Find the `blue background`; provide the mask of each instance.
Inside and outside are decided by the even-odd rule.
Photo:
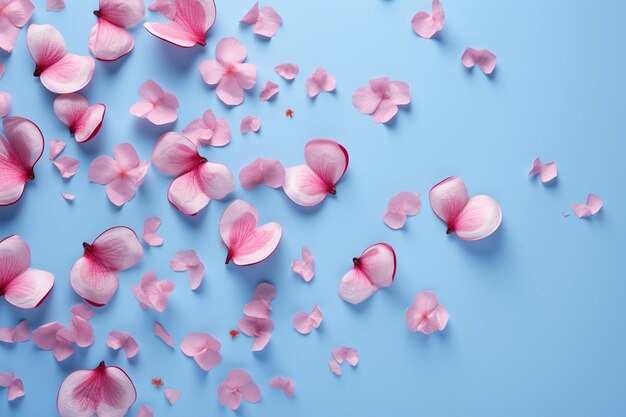
[[[130,55],[114,63],[98,62],[94,78],[82,94],[108,106],[102,131],[90,144],[77,145],[51,111],[54,97],[31,75],[34,67],[25,45],[25,27],[12,54],[2,55],[8,67],[0,87],[14,96],[11,114],[30,118],[40,126],[47,141],[55,137],[69,142],[64,154],[82,160],[77,176],[65,182],[45,155],[36,167],[37,177],[18,204],[0,210],[0,235],[20,234],[30,244],[33,266],[54,272],[57,282],[49,298],[35,311],[21,311],[0,300],[0,326],[12,326],[25,317],[33,328],[55,319],[69,326],[70,306],[80,301],[69,285],[69,269],[82,252],[81,244],[113,225],[128,225],[140,234],[145,217],[162,216],[165,246],[146,249],[142,263],[120,275],[120,288],[112,302],[92,319],[97,342],[61,363],[31,342],[0,347],[0,372],[13,371],[25,381],[27,397],[10,404],[0,400],[0,416],[56,416],[56,393],[63,378],[75,369],[92,368],[101,360],[124,367],[136,385],[138,397],[130,416],[144,403],[155,409],[157,416],[234,416],[217,402],[216,387],[232,367],[248,370],[262,389],[262,403],[242,405],[238,416],[617,416],[626,413],[626,327],[623,235],[626,230],[624,188],[624,57],[626,1],[445,1],[446,25],[436,40],[421,39],[413,33],[409,21],[417,10],[430,10],[430,0],[270,1],[285,21],[276,38],[266,42],[238,23],[253,1],[217,1],[218,17],[204,48],[180,49],[153,37],[139,25],[133,30],[136,46]],[[285,234],[277,252],[265,262],[247,269],[225,264],[218,228],[219,217],[229,201],[214,201],[194,219],[181,215],[167,202],[166,191],[171,180],[152,167],[136,198],[119,210],[108,201],[103,186],[89,183],[86,169],[97,155],[110,154],[115,144],[130,141],[146,161],[159,134],[181,129],[208,108],[229,119],[234,138],[226,148],[201,150],[209,159],[227,164],[235,175],[256,157],[277,158],[287,167],[303,162],[303,144],[315,137],[332,138],[347,146],[351,163],[336,195],[312,210],[297,207],[280,191],[261,187],[249,192],[238,187],[229,200],[241,197],[259,208],[261,222],[280,221]],[[450,175],[462,176],[472,194],[485,193],[497,199],[504,213],[502,226],[491,238],[471,244],[445,234],[445,226],[432,214],[426,197],[431,185]],[[236,36],[248,48],[248,61],[258,66],[258,83],[240,107],[226,108],[203,82],[197,68],[202,60],[214,57],[215,43],[224,36]],[[398,254],[396,282],[356,308],[343,302],[337,295],[339,279],[351,266],[351,258],[378,240],[390,242]],[[412,101],[389,125],[378,125],[352,108],[351,92],[380,75],[410,82]],[[263,279],[277,284],[278,298],[273,302],[274,335],[266,350],[253,354],[250,338],[229,338],[255,285]],[[70,1],[64,13],[47,13],[41,0],[31,22],[54,24],[63,34],[71,52],[85,54],[96,1]],[[131,116],[127,110],[138,98],[137,87],[149,77],[179,97],[179,122],[159,128]],[[446,331],[428,336],[408,332],[403,314],[417,292],[433,289],[451,313]],[[208,332],[222,341],[223,364],[207,374],[178,350],[179,341],[190,331]],[[165,314],[141,310],[130,290],[147,270],[178,284]],[[421,191],[424,208],[401,232],[388,229],[381,220],[389,197],[403,190]],[[186,275],[172,272],[167,264],[176,251],[194,247],[208,268],[200,290],[191,293]],[[466,46],[488,47],[499,57],[494,76],[464,69],[459,58]],[[344,344],[359,348],[361,363],[338,378],[329,372],[330,349]],[[303,82],[320,65],[337,77],[337,91],[309,100]],[[294,314],[319,304],[325,315],[321,328],[306,337],[296,333],[290,325]],[[104,346],[110,330],[132,332],[142,347],[133,361]],[[549,187],[526,176],[535,155],[559,162],[559,182]],[[599,215],[586,221],[560,215],[591,192],[598,194],[606,203]],[[316,259],[315,279],[307,285],[289,269],[303,244],[310,248]],[[172,408],[149,379],[163,377],[166,386],[183,390],[181,400]],[[266,385],[278,374],[295,378],[295,400]],[[292,84],[278,78],[272,67],[283,62],[299,63],[301,74]],[[262,118],[260,134],[239,135],[239,122],[247,113]],[[281,91],[272,103],[257,100],[259,88],[268,79],[278,82]],[[151,334],[155,318],[175,336],[175,352]],[[62,190],[78,195],[71,205],[58,196]],[[283,116],[287,106],[296,111],[293,120]],[[159,19],[150,11],[145,20]]]

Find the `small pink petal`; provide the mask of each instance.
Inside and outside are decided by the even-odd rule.
[[[377,123],[385,123],[392,119],[397,113],[399,105],[408,105],[410,102],[410,91],[408,83],[401,81],[393,81],[386,77],[369,80],[369,86],[360,88],[353,93],[352,100],[354,106],[360,113],[371,115],[373,120]]]
[[[441,331],[446,327],[449,317],[448,313],[444,306],[438,303],[437,295],[433,292],[427,291],[422,291],[416,295],[412,306],[407,309],[405,314],[408,328],[414,332],[421,332],[428,335],[436,331]]]
[[[269,6],[265,6],[259,9],[258,2],[252,6],[252,7],[240,20],[240,22],[250,25],[255,25],[253,30],[255,34],[269,38],[271,38],[275,36],[279,28],[282,23],[282,19],[274,9]]]
[[[254,382],[248,373],[240,369],[234,369],[229,372],[224,381],[219,384],[217,390],[220,403],[232,410],[237,410],[241,404],[242,401],[245,400],[251,403],[255,403],[261,400],[261,395],[259,387]]]
[[[263,301],[269,303],[276,298],[277,294],[276,287],[272,284],[267,282],[260,282],[256,287],[253,294],[253,299]]]
[[[4,117],[5,116],[9,113],[11,105],[11,96],[9,93],[5,92],[0,92],[0,117]]]
[[[292,271],[297,274],[301,276],[304,281],[309,282],[311,281],[314,275],[314,258],[310,251],[306,247],[302,247],[301,252],[302,260],[295,259],[292,263]]]
[[[23,381],[19,378],[12,374],[6,374],[0,373],[0,387],[4,387],[8,388],[7,395],[8,401],[12,401],[25,395]]]
[[[127,358],[132,358],[136,356],[139,350],[139,346],[134,338],[130,334],[122,332],[117,331],[113,331],[108,334],[107,340],[107,346],[115,350],[124,349]]]
[[[154,417],[154,413],[152,409],[144,405],[142,405],[140,409],[138,411],[135,417]]]
[[[149,307],[158,312],[163,312],[167,309],[168,303],[167,298],[175,288],[175,284],[171,281],[167,280],[158,280],[156,274],[153,272],[148,272],[143,275],[140,286],[132,286],[131,288],[142,309],[145,309]]]
[[[53,108],[54,112],[58,119],[68,127],[71,134],[73,134],[77,142],[81,143],[89,141],[96,136],[100,129],[103,121],[106,110],[106,106],[103,104],[90,105],[88,101],[82,95],[75,93],[63,94],[54,99]]]
[[[397,194],[390,199],[388,205],[387,210],[383,216],[385,224],[392,229],[399,229],[403,227],[406,221],[406,216],[415,216],[420,212],[421,208],[420,194],[406,191]]]
[[[471,68],[478,65],[484,73],[488,75],[492,73],[496,66],[497,60],[496,55],[487,49],[477,50],[473,48],[468,47],[464,52],[461,58],[463,65],[467,68]]]
[[[210,335],[205,333],[189,333],[181,344],[181,350],[186,356],[193,357],[200,368],[207,372],[219,365],[222,360],[219,350],[221,349],[221,343],[216,339]]]
[[[48,11],[59,12],[64,10],[66,5],[64,0],[46,0],[46,11]]]
[[[357,258],[353,258],[354,267],[344,275],[340,282],[339,295],[343,300],[352,304],[358,304],[365,300],[381,288],[390,286],[393,282],[396,270],[396,257],[393,249],[388,243],[379,243],[369,247]]]
[[[603,205],[603,201],[599,197],[592,193],[587,195],[586,203],[577,203],[572,205],[572,209],[574,213],[579,218],[583,218],[593,216],[599,212]]]
[[[556,162],[542,163],[540,158],[536,157],[533,162],[533,166],[529,172],[529,176],[539,175],[539,176],[543,184],[551,181],[557,177],[558,171]]]
[[[57,168],[61,174],[64,179],[70,178],[75,175],[76,172],[80,166],[80,161],[70,157],[66,156],[62,156],[53,161],[53,163]]]
[[[260,282],[254,290],[253,299],[244,305],[243,311],[246,316],[257,318],[269,318],[271,310],[270,302],[276,297],[276,287],[270,283],[266,282]]]
[[[67,201],[73,201],[76,197],[76,195],[69,193],[65,192],[61,192],[60,195]]]
[[[265,185],[271,188],[278,188],[284,185],[285,171],[279,160],[270,160],[262,158],[258,158],[254,161],[245,167],[240,171],[239,178],[242,187],[246,190],[250,190],[261,184]]]
[[[207,146],[224,146],[230,142],[231,136],[231,132],[226,118],[216,118],[213,112],[210,109],[205,111],[201,118],[193,120],[189,125],[183,129],[183,135],[198,147]]]
[[[72,344],[75,340],[75,333],[70,329],[65,328],[56,322],[51,322],[43,325],[34,330],[32,334],[32,340],[40,349],[52,351],[56,360],[61,361],[72,355],[75,349]]]
[[[263,350],[270,341],[274,324],[273,320],[267,318],[263,318],[246,316],[239,320],[237,324],[242,333],[254,338],[252,350],[254,352]]]
[[[354,367],[358,365],[359,359],[358,354],[358,350],[346,346],[342,346],[331,350],[331,353],[334,359],[338,364],[342,364],[346,360],[350,365]]]
[[[149,79],[140,86],[139,90],[140,100],[129,109],[130,114],[142,119],[146,119],[156,125],[161,125],[171,123],[178,119],[177,110],[179,107],[179,103],[175,95],[165,91],[155,82]]]
[[[412,27],[416,34],[424,38],[430,39],[438,32],[443,29],[445,16],[440,0],[432,0],[432,16],[423,10],[415,14],[411,22]]]
[[[206,46],[206,34],[213,25],[216,18],[216,9],[214,0],[172,0],[172,6],[168,6],[162,1],[156,1],[149,6],[153,10],[158,10],[166,17],[172,21],[167,23],[155,22],[150,22],[144,23],[145,29],[156,37],[178,46],[185,48],[189,48],[197,45]]]
[[[310,314],[303,312],[299,312],[293,317],[292,324],[295,330],[302,334],[306,334],[310,333],[315,329],[319,327],[323,319],[323,315],[321,311],[316,304]]]
[[[263,86],[260,91],[260,95],[259,96],[260,100],[265,101],[267,101],[271,99],[279,92],[279,88],[278,84],[268,80]]]
[[[283,390],[285,394],[290,397],[295,397],[295,385],[293,379],[281,376],[277,376],[270,381],[269,384],[270,387]]]
[[[240,126],[240,130],[243,135],[250,132],[258,132],[261,127],[261,120],[257,117],[250,115],[246,115],[242,120]]]
[[[327,73],[325,69],[321,68],[317,68],[313,74],[308,78],[306,80],[305,84],[307,92],[310,97],[315,97],[321,92],[330,92],[335,90],[336,86],[336,79],[331,75]]]
[[[52,160],[56,158],[65,148],[66,147],[66,143],[62,141],[56,139],[52,139],[49,144],[49,159]]]
[[[173,348],[174,348],[174,341],[173,337],[160,323],[155,321],[153,331],[154,335],[158,337],[165,343],[169,346]]]
[[[184,250],[176,253],[170,261],[170,268],[174,271],[180,272],[187,271],[189,276],[190,284],[192,290],[196,290],[202,283],[204,276],[205,269],[204,265],[200,260],[197,254],[194,250]]]
[[[28,341],[30,339],[28,322],[26,320],[22,320],[14,327],[0,327],[0,342],[11,344],[15,343]]]
[[[80,303],[72,307],[71,311],[72,315],[70,333],[71,331],[71,339],[80,347],[88,347],[94,344],[95,340],[93,327],[91,325],[88,321],[95,313],[89,306],[83,303]],[[60,330],[57,335],[63,337],[64,330]]]
[[[297,64],[286,63],[278,65],[274,68],[276,73],[280,76],[287,80],[292,80],[296,78],[299,73],[299,68]]]
[[[339,364],[336,360],[332,359],[330,360],[329,361],[329,367],[332,373],[333,373],[338,376],[342,375],[342,370]]]
[[[150,246],[161,246],[164,242],[163,237],[156,232],[162,223],[161,219],[157,217],[153,216],[148,218],[144,222],[143,232],[142,239]]]
[[[171,388],[165,388],[164,390],[164,394],[170,405],[174,405],[179,399],[182,393],[180,390],[178,390]]]

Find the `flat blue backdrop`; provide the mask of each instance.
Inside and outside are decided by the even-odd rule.
[[[107,112],[101,133],[90,143],[78,146],[52,112],[53,96],[35,79],[23,29],[13,53],[1,56],[8,68],[0,87],[14,96],[11,113],[35,120],[47,138],[69,141],[64,154],[80,159],[82,165],[74,179],[63,181],[45,155],[36,167],[37,177],[18,204],[0,210],[0,235],[20,234],[31,246],[33,266],[54,272],[57,285],[43,305],[34,311],[20,311],[0,300],[0,326],[12,326],[25,317],[33,328],[53,320],[69,325],[69,307],[80,301],[69,285],[69,269],[82,252],[81,244],[113,225],[128,225],[140,233],[146,216],[162,216],[165,246],[146,249],[142,263],[121,275],[119,290],[112,302],[92,319],[97,342],[61,363],[31,343],[0,347],[0,372],[12,371],[24,379],[27,397],[10,404],[0,400],[0,416],[56,416],[55,395],[64,376],[77,369],[92,368],[101,360],[123,367],[134,381],[139,395],[130,416],[144,403],[155,409],[157,416],[549,416],[618,416],[626,414],[626,325],[623,235],[626,231],[624,141],[626,1],[445,1],[446,26],[437,39],[427,40],[415,36],[409,23],[416,10],[430,10],[430,0],[270,1],[285,20],[276,38],[266,42],[237,22],[254,2],[219,0],[217,21],[204,48],[180,49],[151,36],[140,26],[134,29],[135,50],[117,63],[97,63],[95,77],[83,92],[91,102],[106,102]],[[229,120],[234,137],[226,148],[201,150],[209,159],[227,164],[235,175],[256,157],[277,158],[287,167],[303,162],[303,144],[319,136],[344,143],[350,154],[350,166],[335,196],[313,209],[298,208],[282,192],[263,187],[247,192],[238,187],[230,199],[242,198],[259,208],[261,221],[280,221],[285,232],[278,250],[269,260],[250,268],[226,267],[217,222],[228,201],[216,201],[194,219],[183,216],[168,203],[165,192],[171,179],[151,168],[135,199],[119,210],[108,201],[103,186],[89,183],[86,170],[96,155],[109,154],[117,143],[131,142],[146,161],[159,134],[181,129],[208,108]],[[426,197],[430,187],[450,174],[463,177],[472,193],[488,193],[500,202],[504,215],[502,226],[493,237],[473,244],[445,235],[445,226],[432,214]],[[224,36],[236,36],[248,49],[248,60],[258,66],[258,83],[240,107],[226,108],[202,81],[197,64],[214,56],[215,43]],[[392,244],[398,255],[396,282],[356,308],[338,298],[338,282],[364,248],[382,240]],[[351,92],[380,75],[410,82],[412,103],[388,125],[378,125],[352,108]],[[276,327],[270,345],[257,355],[250,351],[252,340],[244,336],[231,340],[227,332],[234,327],[256,284],[264,279],[275,283],[279,292],[272,309]],[[71,51],[88,55],[87,38],[97,1],[69,1],[66,12],[50,13],[39,0],[32,23],[53,23],[63,34]],[[138,98],[137,87],[150,77],[180,99],[179,121],[159,128],[131,116],[127,110]],[[433,289],[451,313],[446,331],[428,337],[408,332],[403,315],[417,291]],[[216,386],[234,366],[248,370],[263,392],[261,404],[244,404],[236,414],[218,404]],[[165,314],[141,310],[130,290],[147,270],[178,284]],[[177,349],[181,339],[190,331],[209,332],[222,342],[223,364],[207,374]],[[389,197],[402,190],[421,191],[424,208],[401,232],[388,229],[381,220]],[[172,272],[167,264],[176,251],[194,247],[208,268],[200,290],[191,293],[186,275]],[[459,58],[466,46],[487,47],[499,56],[494,76],[464,69]],[[361,363],[338,378],[329,372],[330,349],[344,344],[359,348]],[[320,65],[337,77],[337,92],[308,99],[303,81]],[[107,348],[104,341],[111,330],[131,332],[142,346],[138,357],[131,361]],[[559,181],[549,188],[526,176],[535,155],[559,162]],[[304,337],[290,327],[294,313],[320,305],[326,317],[320,329]],[[606,204],[599,215],[587,221],[560,215],[591,192],[598,194]],[[304,244],[316,256],[316,276],[308,285],[289,269]],[[278,373],[295,378],[297,396],[293,400],[266,385]],[[149,380],[160,376],[167,386],[182,390],[182,398],[172,408]],[[283,62],[299,63],[302,74],[291,84],[279,78],[272,67]],[[155,318],[174,334],[177,350],[171,350],[151,334]],[[262,118],[260,134],[239,135],[239,122],[247,113]],[[272,103],[257,100],[260,86],[267,80],[277,81],[281,91]],[[61,190],[78,195],[71,205],[58,196]],[[292,120],[283,115],[289,106],[296,112]],[[159,19],[150,11],[145,20]]]

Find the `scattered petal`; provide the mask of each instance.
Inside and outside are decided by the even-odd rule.
[[[310,251],[306,247],[302,247],[301,252],[302,260],[297,259],[292,262],[292,271],[297,274],[301,276],[304,281],[310,282],[314,276],[314,258]]]
[[[176,253],[170,261],[170,267],[173,271],[180,272],[187,271],[189,276],[190,284],[192,290],[196,290],[201,284],[204,277],[205,267],[194,250],[184,250]]]
[[[383,216],[385,224],[392,229],[401,229],[405,224],[407,216],[415,216],[420,212],[421,208],[420,193],[416,193],[405,191],[397,194],[390,199],[388,203],[387,209]]]
[[[160,13],[168,19],[173,20],[176,14],[176,7],[172,0],[156,0],[148,5],[148,9]]]
[[[342,370],[340,366],[337,362],[336,360],[332,359],[330,360],[329,361],[329,367],[331,371],[331,372],[338,376],[342,375]]]
[[[156,232],[162,223],[162,220],[158,217],[153,216],[148,218],[144,222],[143,232],[142,239],[150,246],[161,246],[164,242],[163,237]]]
[[[76,196],[73,194],[68,193],[64,192],[61,192],[60,195],[67,201],[72,201],[74,200]]]
[[[32,339],[36,346],[43,350],[48,350],[52,351],[54,356],[57,361],[61,361],[72,355],[76,349],[71,345],[75,340],[75,333],[70,329],[65,328],[57,322],[52,322],[43,325],[34,330],[32,334]]]
[[[587,195],[586,203],[577,203],[572,205],[572,209],[574,213],[579,218],[583,218],[593,216],[599,212],[603,205],[603,201],[599,197],[592,193]]]
[[[56,158],[65,148],[66,147],[66,143],[62,141],[56,139],[52,139],[50,142],[49,147],[49,159],[52,160]]]
[[[127,358],[132,358],[136,356],[139,350],[139,346],[134,338],[130,334],[122,332],[117,331],[113,331],[108,334],[107,340],[107,346],[115,350],[124,349]]]
[[[316,304],[310,314],[303,312],[299,312],[293,317],[292,324],[295,330],[302,334],[309,334],[315,329],[319,327],[323,319],[323,315],[321,311]]]
[[[66,156],[62,156],[53,161],[53,163],[59,171],[61,175],[64,179],[70,178],[75,175],[80,165],[80,161],[70,157]]]
[[[272,283],[262,282],[257,285],[254,292],[253,299],[244,305],[243,311],[246,316],[260,318],[269,318],[271,310],[270,302],[276,297],[276,288]]]
[[[325,69],[321,68],[317,68],[313,74],[308,78],[306,80],[305,84],[307,92],[310,97],[315,97],[321,92],[330,92],[335,90],[336,86],[336,79],[331,75],[327,73]]]
[[[15,343],[28,341],[30,339],[28,322],[26,320],[22,320],[14,327],[0,327],[0,342],[11,344]]]
[[[221,343],[216,339],[210,335],[205,333],[189,333],[181,344],[181,350],[186,356],[193,357],[200,368],[207,372],[219,365],[222,359],[219,351],[221,348]]]
[[[240,406],[243,400],[253,403],[260,401],[261,397],[260,389],[253,381],[248,373],[240,369],[233,369],[228,374],[224,381],[219,384],[217,390],[220,403],[232,410],[237,410]]]
[[[354,267],[345,274],[341,280],[339,290],[339,295],[343,300],[352,304],[358,304],[367,299],[381,288],[390,286],[393,282],[396,270],[396,256],[392,247],[386,243],[379,243],[369,247],[363,252],[359,258],[353,258]]]
[[[11,105],[11,96],[9,93],[5,92],[0,92],[0,117],[4,117],[9,113]]]
[[[143,18],[145,14],[145,9],[144,0],[99,0],[99,9],[93,12],[98,18],[97,22],[92,28],[89,34],[88,47],[97,59],[104,61],[114,61],[127,54],[134,48],[134,41],[130,32],[125,28],[133,26],[140,22]]]
[[[152,409],[144,405],[142,405],[140,409],[138,411],[136,415],[136,417],[154,417],[154,413]]]
[[[153,10],[158,10],[167,18],[172,21],[166,23],[158,22],[148,22],[144,23],[145,29],[156,37],[183,48],[189,48],[197,45],[206,46],[206,34],[213,25],[216,17],[216,9],[214,0],[172,0],[172,6],[166,5],[164,1],[156,1],[149,6]]]
[[[171,388],[165,388],[164,390],[164,394],[170,405],[174,405],[179,399],[181,395],[182,394],[180,390],[178,390]]]
[[[536,157],[533,162],[533,166],[529,172],[528,176],[534,176],[538,175],[543,183],[547,183],[551,181],[557,177],[558,171],[556,162],[542,163],[540,158]]]
[[[179,107],[179,102],[174,94],[164,91],[157,83],[149,79],[140,86],[139,90],[140,100],[129,109],[130,114],[142,119],[146,119],[156,125],[161,125],[171,123],[178,119],[177,110]]]
[[[175,285],[172,281],[166,280],[158,280],[156,274],[153,272],[147,272],[142,277],[140,286],[130,286],[141,308],[145,309],[149,307],[158,312],[163,312],[167,309],[168,303],[167,297],[175,289]]]
[[[211,146],[221,147],[226,145],[230,142],[231,136],[231,132],[226,118],[216,118],[213,112],[209,109],[203,113],[202,118],[193,120],[189,125],[183,129],[183,135],[191,141],[196,147]]]
[[[162,387],[164,384],[163,380],[160,378],[152,378],[151,383],[152,385],[158,389]]]
[[[441,331],[445,328],[449,318],[448,313],[444,305],[439,304],[437,296],[434,292],[428,291],[422,291],[416,295],[412,306],[407,309],[405,314],[408,328],[414,332],[421,332],[428,335],[436,331]]]
[[[350,365],[354,367],[358,364],[359,360],[358,355],[358,350],[346,346],[342,346],[331,350],[331,353],[334,359],[338,364],[342,364],[346,360]]]
[[[392,119],[398,112],[398,106],[403,105],[407,105],[411,102],[408,82],[400,81],[393,81],[386,77],[369,80],[369,86],[360,88],[355,91],[352,97],[353,104],[360,113],[370,115],[376,123],[386,123]]]
[[[66,6],[65,1],[66,0],[46,0],[46,11],[59,12],[64,10]]]
[[[246,190],[250,190],[261,184],[265,185],[271,188],[279,188],[283,186],[285,177],[285,170],[279,160],[270,160],[262,158],[258,158],[254,161],[245,167],[240,171],[239,178],[242,187]]]
[[[3,2],[3,13],[2,24],[0,28],[0,48],[8,52],[12,51],[15,45],[16,40],[20,30],[31,18],[35,8],[31,0],[9,0]]]
[[[293,118],[294,112],[294,110],[290,108],[288,108],[285,112],[285,116],[289,118]]]
[[[286,63],[278,65],[274,68],[277,74],[287,80],[292,80],[296,78],[299,73],[299,68],[297,64]]]
[[[279,92],[279,88],[278,84],[268,80],[263,86],[260,91],[260,95],[259,96],[260,100],[265,101],[267,101],[271,99]]]
[[[0,387],[8,388],[7,395],[8,401],[12,401],[25,395],[23,381],[19,378],[12,374],[8,374],[0,373]]]
[[[169,346],[173,348],[174,348],[174,341],[173,337],[160,323],[155,321],[153,331],[154,335],[161,339],[161,340]]]
[[[464,52],[461,58],[463,65],[467,68],[471,68],[478,65],[484,73],[488,75],[492,73],[496,66],[497,60],[496,55],[487,49],[477,50],[473,48],[468,47]]]
[[[238,321],[237,325],[242,332],[248,336],[254,338],[252,349],[253,352],[260,351],[264,349],[270,341],[274,324],[273,320],[267,318],[263,318],[246,316]]]
[[[53,110],[58,119],[68,127],[70,134],[73,134],[77,142],[81,143],[89,141],[96,136],[100,129],[106,112],[106,106],[103,104],[90,105],[88,101],[81,95],[77,93],[71,93],[69,94],[63,94],[56,97],[53,103]]]
[[[443,8],[439,0],[432,0],[432,15],[424,11],[417,12],[412,19],[411,25],[416,34],[423,38],[430,39],[438,32],[443,29],[445,16]]]
[[[295,397],[295,385],[293,379],[281,376],[277,376],[270,381],[269,384],[270,387],[283,390],[285,394],[290,397]]]
[[[258,2],[252,6],[252,7],[239,21],[243,23],[254,26],[253,30],[255,34],[269,38],[274,37],[278,31],[279,28],[282,23],[282,19],[274,9],[269,6],[265,6],[259,9]]]
[[[246,115],[242,120],[240,126],[240,131],[242,134],[246,134],[250,132],[258,132],[261,127],[261,120],[257,117],[250,115]]]

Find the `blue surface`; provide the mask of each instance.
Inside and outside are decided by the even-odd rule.
[[[130,55],[115,63],[98,62],[95,77],[83,92],[91,102],[105,102],[108,110],[101,133],[89,144],[78,146],[51,112],[53,96],[33,77],[23,29],[13,53],[2,57],[8,68],[0,88],[13,94],[12,114],[32,118],[48,140],[55,137],[69,142],[64,154],[82,160],[78,175],[64,182],[44,154],[20,203],[0,210],[0,235],[19,234],[31,245],[33,266],[54,272],[57,281],[51,296],[35,311],[20,311],[0,299],[0,326],[9,326],[26,317],[33,328],[53,320],[69,325],[69,307],[79,301],[67,280],[72,263],[83,253],[81,245],[112,225],[128,225],[140,234],[145,217],[161,216],[165,246],[146,249],[142,263],[121,275],[119,293],[92,319],[97,342],[61,363],[31,343],[0,347],[0,372],[13,371],[25,381],[27,397],[8,405],[1,390],[0,416],[56,416],[55,396],[62,379],[73,370],[94,367],[101,360],[124,367],[137,387],[138,399],[130,414],[146,403],[160,416],[234,416],[217,402],[216,387],[232,367],[248,369],[263,391],[262,403],[242,405],[238,416],[621,416],[626,411],[626,340],[624,246],[626,194],[623,189],[626,79],[623,75],[626,1],[445,1],[446,27],[437,40],[418,39],[409,24],[414,12],[430,8],[430,1],[270,1],[285,21],[276,38],[265,42],[237,22],[253,2],[221,0],[206,48],[179,49],[149,35],[140,25],[133,32],[137,44]],[[229,201],[215,202],[194,219],[179,214],[166,200],[169,179],[152,167],[136,198],[119,210],[109,203],[103,186],[87,182],[89,161],[124,141],[131,142],[146,160],[159,134],[181,128],[208,108],[228,118],[234,137],[226,148],[201,150],[210,159],[228,164],[235,175],[257,156],[280,159],[287,167],[301,163],[304,143],[315,137],[332,138],[347,146],[351,164],[334,197],[309,211],[295,206],[282,192],[262,187],[249,192],[238,187],[231,198],[242,198],[259,207],[261,222],[276,220],[283,224],[284,236],[277,252],[267,261],[247,269],[225,265],[217,221]],[[426,196],[431,186],[448,175],[461,175],[472,194],[487,193],[499,201],[505,216],[495,236],[472,244],[445,235],[445,226],[432,214]],[[249,61],[258,66],[258,84],[240,107],[226,108],[203,82],[196,67],[203,60],[214,56],[215,43],[224,36],[237,36],[249,50]],[[389,241],[397,251],[398,269],[395,283],[355,309],[337,296],[339,279],[351,266],[351,258],[377,241]],[[413,103],[388,125],[378,125],[352,108],[351,93],[379,75],[408,81]],[[228,337],[255,285],[265,279],[279,287],[272,314],[277,326],[269,346],[261,353],[250,352],[251,339]],[[207,374],[178,350],[172,351],[152,335],[152,320],[159,319],[174,336],[177,346],[189,331],[209,332],[222,342],[223,364]],[[138,98],[137,87],[150,77],[180,99],[179,121],[173,126],[155,127],[128,114],[128,109]],[[70,51],[85,54],[96,1],[70,1],[64,13],[47,13],[39,0],[32,23],[53,23],[64,35]],[[407,331],[403,313],[419,290],[434,289],[451,314],[446,332],[427,337]],[[150,270],[178,284],[165,314],[141,311],[129,288]],[[390,231],[381,220],[389,197],[402,190],[422,191],[423,211],[401,231]],[[198,292],[190,292],[187,276],[170,271],[167,263],[176,251],[195,247],[208,269]],[[499,56],[493,77],[464,69],[459,59],[466,46],[488,47]],[[361,363],[338,379],[328,371],[330,349],[344,344],[359,348]],[[320,65],[337,77],[337,91],[311,100],[305,94],[304,79]],[[130,331],[141,345],[140,354],[132,361],[104,346],[110,330]],[[308,311],[318,303],[326,316],[322,328],[305,337],[292,330],[291,319],[298,310]],[[559,182],[549,188],[526,176],[535,155],[559,162]],[[599,215],[587,221],[561,215],[572,203],[583,201],[589,191],[598,194],[606,204]],[[304,244],[316,257],[316,277],[308,285],[289,270]],[[297,396],[293,400],[266,385],[278,373],[295,378]],[[166,386],[182,389],[182,398],[172,408],[149,379],[163,377]],[[298,62],[302,74],[287,84],[272,71],[281,62]],[[262,118],[261,134],[239,135],[239,122],[248,113]],[[259,87],[270,78],[282,88],[274,102],[259,102]],[[73,205],[59,197],[61,190],[78,194]],[[293,120],[283,116],[287,106],[296,110]]]

